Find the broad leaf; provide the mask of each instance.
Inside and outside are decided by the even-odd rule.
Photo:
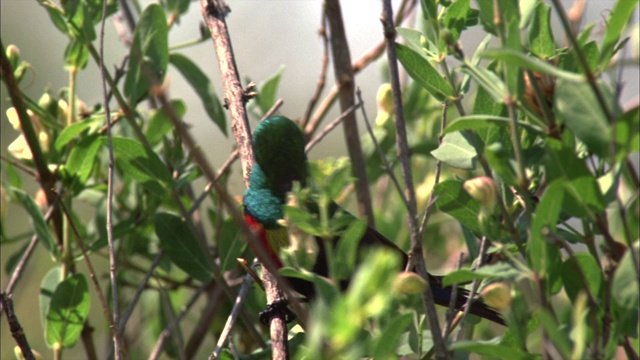
[[[87,282],[83,274],[75,274],[70,276],[58,284],[54,292],[50,302],[46,317],[45,337],[48,345],[54,348],[69,348],[74,346],[81,333],[90,310],[90,297]]]
[[[477,154],[475,149],[466,137],[460,132],[456,132],[452,133],[449,133],[444,136],[439,147],[430,153],[437,159],[453,167],[464,169],[471,169],[475,168],[476,158]]]
[[[154,217],[155,232],[160,241],[161,245],[172,262],[188,274],[195,279],[206,283],[212,279],[212,270],[208,258],[205,254],[206,249],[203,249],[188,225],[179,216],[168,213],[158,213]]]
[[[200,98],[207,114],[210,118],[226,136],[227,132],[225,113],[215,91],[214,85],[206,75],[196,64],[187,57],[176,53],[172,53],[169,58],[172,65],[176,67],[189,83]]]
[[[130,102],[134,104],[141,100],[152,84],[160,85],[165,76],[169,59],[168,44],[168,26],[164,11],[158,4],[151,4],[142,12],[134,33],[134,38],[129,56],[129,65],[124,87],[124,91]]]

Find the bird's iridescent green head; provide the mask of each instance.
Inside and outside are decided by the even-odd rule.
[[[279,192],[285,192],[291,190],[292,181],[299,181],[304,186],[308,175],[307,162],[305,151],[305,140],[301,129],[291,120],[282,116],[275,116],[261,122],[256,128],[253,137],[254,156],[268,182]]]

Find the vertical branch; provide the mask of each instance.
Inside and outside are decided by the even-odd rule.
[[[251,168],[254,162],[251,140],[251,134],[245,107],[246,97],[240,83],[240,79],[235,62],[229,34],[224,17],[229,10],[221,0],[200,0],[201,11],[210,31],[214,44],[222,77],[225,99],[232,118],[232,129],[237,142],[242,165],[245,184],[247,187]],[[270,326],[273,351],[273,358],[280,358],[284,359],[289,357],[286,324],[283,314],[277,314],[271,318]],[[263,268],[265,290],[268,304],[284,299],[282,292],[278,287],[277,279],[279,274],[272,272],[275,268],[267,261],[267,266]],[[249,242],[257,239],[249,233]],[[262,261],[268,257],[258,255]],[[216,176],[211,175],[210,181]]]
[[[390,0],[383,0],[383,13],[381,18],[386,42],[386,46],[393,97],[396,137],[398,151],[405,188],[405,196],[408,207],[407,215],[410,228],[411,242],[411,253],[419,275],[425,279],[428,279],[426,264],[424,260],[417,216],[417,207],[411,169],[409,149],[404,118],[395,45],[395,38],[396,34],[393,19],[393,12]],[[427,286],[426,290],[421,294],[430,326],[437,359],[447,359],[447,351],[440,328],[431,286]]]
[[[346,37],[339,0],[326,0],[324,4],[327,20],[330,30],[330,39],[335,77],[339,86],[341,111],[345,111],[355,104],[355,88],[354,73],[351,63],[350,52]],[[352,167],[352,174],[356,179],[355,186],[358,206],[360,215],[367,217],[370,226],[375,226],[365,162],[360,142],[355,112],[351,112],[343,122],[344,132]]]
[[[118,289],[117,282],[117,262],[114,243],[113,228],[113,207],[114,185],[113,187],[114,175],[115,157],[113,149],[113,145],[109,102],[106,84],[106,71],[104,61],[104,30],[107,13],[107,0],[103,0],[103,5],[99,39],[99,63],[104,106],[107,128],[109,161],[108,170],[107,195],[107,234],[109,254],[109,269],[112,293],[113,309],[113,318],[109,321],[113,338],[115,359],[120,359],[122,355],[120,331],[117,326],[120,322]]]

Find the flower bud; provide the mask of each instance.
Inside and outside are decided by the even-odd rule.
[[[378,112],[376,120],[376,125],[382,125],[392,114],[394,109],[392,88],[389,83],[384,83],[379,87],[376,98]]]
[[[484,302],[488,305],[500,311],[503,311],[508,309],[512,301],[511,289],[510,285],[504,282],[495,282],[485,286],[480,293],[482,297]]]
[[[485,176],[481,176],[465,181],[463,185],[464,189],[468,192],[471,197],[480,202],[482,212],[488,214],[492,213],[497,203],[498,196],[497,187],[493,179]]]
[[[393,292],[400,294],[417,294],[423,292],[426,288],[427,285],[424,279],[417,274],[412,272],[400,272],[394,280],[393,285]]]

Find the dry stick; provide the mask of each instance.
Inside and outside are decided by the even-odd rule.
[[[349,114],[353,112],[358,108],[362,106],[362,103],[355,104],[344,112],[337,118],[330,123],[317,135],[306,144],[305,148],[305,152],[307,152],[323,139],[327,135],[341,123]]]
[[[32,351],[25,334],[18,320],[13,308],[13,302],[11,298],[4,293],[0,293],[0,302],[7,317],[7,321],[12,335],[16,341],[22,353],[23,357],[27,360],[35,360],[35,357]]]
[[[411,242],[412,247],[411,254],[416,265],[418,274],[424,279],[428,279],[428,274],[422,251],[422,243],[420,237],[417,216],[415,193],[410,162],[410,155],[403,112],[403,108],[395,46],[395,38],[396,34],[393,19],[393,12],[390,0],[383,0],[383,7],[382,22],[386,46],[393,97],[396,134],[396,139],[405,189],[405,195],[408,206],[407,216],[410,228]],[[426,290],[422,294],[422,298],[429,323],[436,353],[436,358],[443,359],[448,358],[446,345],[443,340],[431,287],[427,286]]]
[[[374,146],[378,153],[383,163],[386,172],[387,172],[400,196],[401,199],[406,208],[409,209],[409,205],[406,199],[403,195],[403,192],[401,187],[394,172],[377,140],[365,110],[364,106],[362,106],[361,110],[367,130],[373,142]],[[356,89],[356,94],[360,103],[363,104],[360,88]]]
[[[323,55],[321,61],[321,69],[316,88],[301,119],[301,126],[303,130],[310,119],[311,113],[315,107],[326,84],[326,79],[329,60],[329,56],[328,39],[326,29],[326,12],[323,4],[323,9],[321,15],[321,25],[318,32],[323,44]]]
[[[242,164],[245,186],[248,186],[250,171],[254,161],[250,130],[245,108],[246,96],[240,84],[240,79],[235,62],[230,37],[225,20],[227,9],[221,1],[215,0],[200,0],[202,14],[209,29],[214,43],[222,78],[226,98],[233,123],[234,136],[237,142]],[[261,244],[251,232],[245,224],[242,229],[247,233],[248,239],[260,250],[258,256],[264,265],[263,272],[265,283],[267,302],[272,303],[284,299],[282,292],[278,286],[282,281],[276,282],[276,279],[281,279],[272,261],[266,256]],[[283,359],[289,357],[286,322],[284,314],[275,313],[270,322],[270,330],[273,353],[273,358]],[[243,221],[236,209],[228,209],[237,213],[237,221]],[[292,304],[294,308],[301,308],[293,298]]]
[[[313,116],[309,119],[305,125],[304,130],[305,135],[310,138],[319,126],[319,124],[324,118],[336,99],[339,92],[338,86],[334,85],[318,107]],[[385,41],[383,39],[371,49],[369,50],[358,59],[353,62],[352,66],[354,75],[358,73],[381,55],[385,47]],[[394,22],[399,25],[413,10],[416,4],[416,0],[405,0],[400,4],[400,9]]]
[[[128,305],[122,316],[118,325],[119,332],[123,332],[126,325],[129,319],[149,280],[153,274],[156,268],[159,264],[162,258],[164,250],[160,249],[146,273],[141,283],[138,287],[131,301]]]
[[[104,62],[104,31],[107,13],[107,0],[103,0],[103,5],[99,39],[99,63],[104,106],[107,126],[108,148],[109,157],[107,191],[107,218],[106,223],[110,265],[109,270],[110,276],[113,307],[113,317],[108,316],[110,326],[113,338],[115,359],[121,359],[123,355],[121,347],[123,345],[119,330],[117,326],[120,320],[119,307],[119,301],[117,279],[117,261],[114,243],[113,222],[114,171],[115,161],[115,157],[113,149],[113,142],[110,115],[109,101],[107,97],[106,76],[106,70]],[[91,277],[97,289],[103,308],[108,314],[109,310],[92,268],[91,264],[85,250],[84,245],[81,245],[81,249],[90,270]],[[80,245],[82,241],[76,230],[71,217],[67,215],[70,223],[78,239]],[[59,204],[64,207],[63,202]]]
[[[237,318],[237,316],[244,300],[250,288],[252,280],[252,275],[249,273],[247,273],[244,278],[241,288],[235,301],[231,312],[227,319],[225,326],[222,331],[219,338],[213,353],[209,356],[209,360],[217,359],[230,333]],[[254,265],[256,264],[254,261]]]
[[[219,314],[219,309],[221,305],[221,298],[223,295],[223,291],[221,287],[216,287],[207,291],[206,306],[201,310],[199,319],[195,326],[191,335],[187,341],[184,350],[184,355],[186,359],[192,359],[205,338],[209,336],[211,328],[211,322],[213,317]],[[266,344],[263,346],[264,342],[259,343],[260,347],[266,347]],[[244,316],[245,312],[239,313]]]
[[[150,360],[154,360],[158,359],[163,349],[165,342],[177,327],[179,322],[183,319],[196,302],[199,297],[210,284],[206,283],[201,285],[197,291],[193,294],[178,316],[165,327],[161,333],[157,341],[154,346],[152,351],[148,359]]]
[[[324,4],[326,17],[330,30],[330,39],[335,77],[339,86],[340,98],[340,108],[344,112],[355,104],[355,82],[354,73],[351,63],[350,51],[346,36],[339,0],[325,0]],[[355,183],[356,197],[359,215],[367,218],[369,226],[375,227],[375,221],[372,206],[365,161],[361,146],[360,139],[355,113],[351,112],[343,121],[344,136],[352,166],[352,174],[356,179]]]

